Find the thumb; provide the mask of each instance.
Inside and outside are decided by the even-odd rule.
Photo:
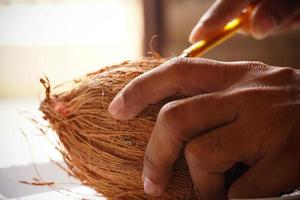
[[[234,18],[239,15],[240,15],[244,8],[248,6],[251,1],[249,0],[237,0],[233,1],[229,0],[216,0],[204,14],[195,26],[192,31],[190,35],[189,40],[192,44],[198,41],[211,33],[212,33],[222,28],[226,24]]]
[[[300,0],[265,0],[258,4],[253,11],[253,13],[250,22],[250,31],[253,36],[258,39],[264,38],[271,34],[275,31],[283,26],[299,13],[300,13]]]

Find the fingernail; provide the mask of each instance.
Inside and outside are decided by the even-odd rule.
[[[160,190],[148,177],[144,176],[144,189],[145,193],[150,195],[157,196],[160,194]]]
[[[265,16],[263,17],[255,23],[254,29],[255,33],[258,38],[263,38],[267,36],[272,32],[276,25],[276,23],[273,17],[269,16]]]
[[[108,111],[111,115],[115,115],[119,113],[123,107],[124,103],[123,99],[121,95],[117,95],[111,103],[108,109]]]

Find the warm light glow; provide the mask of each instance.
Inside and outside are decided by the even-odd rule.
[[[191,48],[193,49],[197,49],[205,45],[206,44],[206,40],[204,39],[201,40],[193,45]]]
[[[234,19],[228,23],[226,25],[224,28],[224,30],[230,30],[237,26],[240,22],[240,18],[236,18]]]
[[[60,83],[74,78],[95,70],[102,66],[128,59],[135,59],[142,55],[143,24],[142,1],[138,0],[95,0],[93,1],[67,1],[62,4],[15,4],[8,6],[2,6],[0,10],[0,97],[27,96],[36,96],[43,90],[38,81],[40,77],[46,74],[53,83]]]

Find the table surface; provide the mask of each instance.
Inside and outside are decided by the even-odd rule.
[[[26,116],[34,116],[35,119],[42,121],[41,114],[38,110],[39,104],[39,100],[29,99],[0,99],[0,123],[1,127],[0,134],[0,199],[20,199],[24,200],[47,199],[78,199],[78,197],[85,197],[89,196],[89,199],[105,199],[96,196],[95,192],[87,187],[83,186],[76,180],[68,175],[48,158],[64,164],[61,156],[54,148],[54,147],[44,135],[37,129],[35,124],[29,120]],[[39,178],[38,172],[43,181],[54,181],[56,185],[55,189],[44,186],[35,186],[19,183],[19,181],[33,181],[33,178]],[[56,139],[54,134],[49,134],[48,138],[52,140]],[[62,188],[57,192],[57,187]],[[68,192],[67,190],[73,191],[73,193]]]

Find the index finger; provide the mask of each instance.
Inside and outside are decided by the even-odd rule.
[[[208,34],[221,29],[222,28],[230,21],[234,18],[241,14],[242,10],[247,7],[251,1],[252,0],[218,0],[214,2],[214,3],[205,13],[200,19],[199,21],[193,29],[190,35],[189,40],[192,44],[202,39]]]
[[[180,92],[189,95],[219,91],[231,86],[238,78],[241,71],[241,67],[235,67],[239,65],[247,65],[247,63],[240,64],[236,63],[227,63],[214,61],[212,60],[196,58],[177,58],[170,60],[158,67],[149,71],[134,79],[119,92],[110,105],[108,111],[116,118],[121,120],[130,119],[138,114],[150,104],[155,103],[175,93]]]

